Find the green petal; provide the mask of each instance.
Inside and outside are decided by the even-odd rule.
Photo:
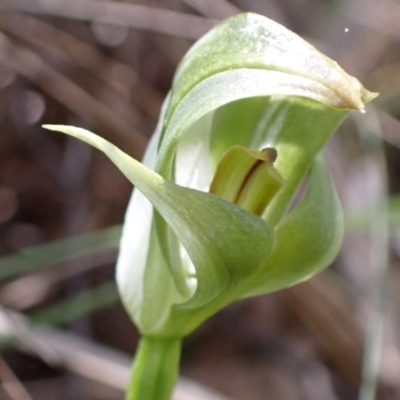
[[[336,256],[340,248],[342,242],[344,226],[341,206],[334,187],[328,167],[321,153],[317,158],[312,169],[309,185],[304,198],[296,208],[287,215],[276,228],[276,243],[273,251],[268,261],[260,272],[252,278],[246,296],[262,294],[278,290],[306,280],[330,264]]]
[[[254,273],[257,268],[263,264],[268,256],[272,245],[272,233],[267,224],[260,218],[214,195],[183,187],[166,180],[126,154],[109,142],[90,132],[80,128],[52,125],[46,125],[45,128],[65,133],[78,138],[92,145],[105,153],[125,175],[150,201],[179,239],[187,251],[196,268],[197,282],[197,289],[192,299],[186,304],[192,307],[196,307],[210,302],[229,287],[237,285],[247,277]]]
[[[164,123],[164,132],[158,170],[163,176],[170,177],[175,149],[181,135],[201,116],[229,102],[243,98],[279,94],[308,97],[338,109],[364,109],[364,102],[371,100],[375,95],[365,90],[359,81],[345,73],[336,63],[322,54],[311,45],[289,30],[263,16],[250,13],[235,16],[220,23],[198,41],[186,55],[180,64],[174,78],[171,100]],[[203,103],[197,98],[204,95],[208,96]],[[248,77],[249,71],[256,71],[252,77]],[[258,91],[254,88],[263,81]],[[265,82],[270,82],[267,90]]]
[[[347,113],[306,98],[286,97],[274,96],[266,100],[262,98],[243,99],[226,105],[214,112],[214,120],[218,121],[212,126],[211,141],[218,144],[217,153],[213,157],[220,157],[221,151],[226,152],[238,137],[245,146],[257,149],[268,147],[272,147],[277,150],[278,156],[274,166],[285,182],[284,187],[275,195],[263,216],[270,226],[275,226],[285,214],[302,181],[309,170],[315,157]],[[249,121],[244,113],[239,112],[240,107],[247,111],[250,107],[258,108],[264,106],[264,112],[257,111],[257,121]],[[242,123],[237,123],[238,116],[243,119]],[[242,130],[245,125],[248,129],[243,134]]]
[[[222,22],[207,33],[191,48],[182,61],[175,75],[173,94],[171,100],[171,107],[167,114],[167,122],[181,100],[200,82],[217,73],[238,68],[258,68],[284,72],[294,75],[308,78],[325,86],[329,92],[335,93],[334,97],[342,99],[336,106],[340,108],[363,109],[363,103],[370,100],[373,94],[362,90],[362,86],[359,81],[345,73],[338,64],[322,54],[311,45],[294,33],[277,23],[263,16],[251,13],[237,15]]]
[[[271,97],[252,97],[232,102],[221,107],[214,112],[213,117],[210,138],[209,150],[212,154],[212,158],[214,167],[219,163],[224,153],[236,145],[239,145],[253,149],[259,149],[263,148],[263,139],[265,128],[267,121],[273,121],[273,116],[277,114],[276,109],[271,101]]]
[[[341,99],[327,87],[314,80],[282,72],[257,69],[240,68],[235,70],[226,71],[212,76],[201,82],[188,93],[180,102],[166,128],[164,136],[161,142],[157,167],[157,171],[167,178],[172,177],[172,167],[177,146],[181,138],[194,123],[205,115],[228,103],[245,98],[265,96],[292,96],[303,97],[334,106],[339,106]]]

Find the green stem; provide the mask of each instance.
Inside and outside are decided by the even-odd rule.
[[[126,396],[125,400],[170,400],[179,372],[179,365],[181,346],[181,338],[160,338],[143,336],[140,340],[133,366],[129,387]]]

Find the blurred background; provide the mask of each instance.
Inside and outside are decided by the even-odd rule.
[[[121,224],[132,187],[105,156],[76,140],[41,128],[42,123],[77,125],[97,132],[139,159],[155,126],[162,101],[170,87],[176,65],[194,41],[220,20],[243,11],[253,11],[274,19],[305,38],[381,96],[368,107],[366,114],[352,113],[328,145],[328,155],[346,217],[346,234],[343,249],[333,266],[310,281],[278,293],[236,303],[209,320],[184,342],[181,379],[174,400],[348,400],[400,400],[400,168],[400,2],[396,0],[143,0],[108,1],[96,0],[1,0],[0,9],[0,399],[23,400],[116,400],[122,397],[138,335],[121,306],[114,286],[114,269]]]

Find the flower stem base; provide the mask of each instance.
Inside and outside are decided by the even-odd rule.
[[[179,372],[179,364],[181,348],[181,339],[147,337],[145,336],[140,339],[133,366],[130,383],[126,395],[125,400],[170,400]]]

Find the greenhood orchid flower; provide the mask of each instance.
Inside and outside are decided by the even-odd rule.
[[[323,146],[350,109],[364,110],[364,103],[376,97],[337,65],[295,34],[267,18],[254,14],[241,14],[220,23],[194,45],[181,62],[176,73],[171,92],[165,101],[157,128],[141,164],[105,140],[83,129],[63,126],[45,126],[82,139],[105,153],[136,187],[126,215],[117,267],[117,282],[124,305],[147,342],[143,342],[140,352],[148,356],[151,349],[157,348],[157,338],[167,341],[178,340],[189,333],[207,318],[231,302],[247,297],[275,291],[305,280],[330,264],[341,246],[343,228],[341,209],[323,153]],[[129,399],[154,398],[144,396],[138,374],[134,372]],[[159,393],[169,393],[172,385],[155,375]],[[293,201],[308,175],[304,196],[294,205]],[[168,345],[173,359],[178,359],[179,346]],[[139,355],[136,370],[146,370],[146,361]],[[171,355],[167,351],[161,359]]]

